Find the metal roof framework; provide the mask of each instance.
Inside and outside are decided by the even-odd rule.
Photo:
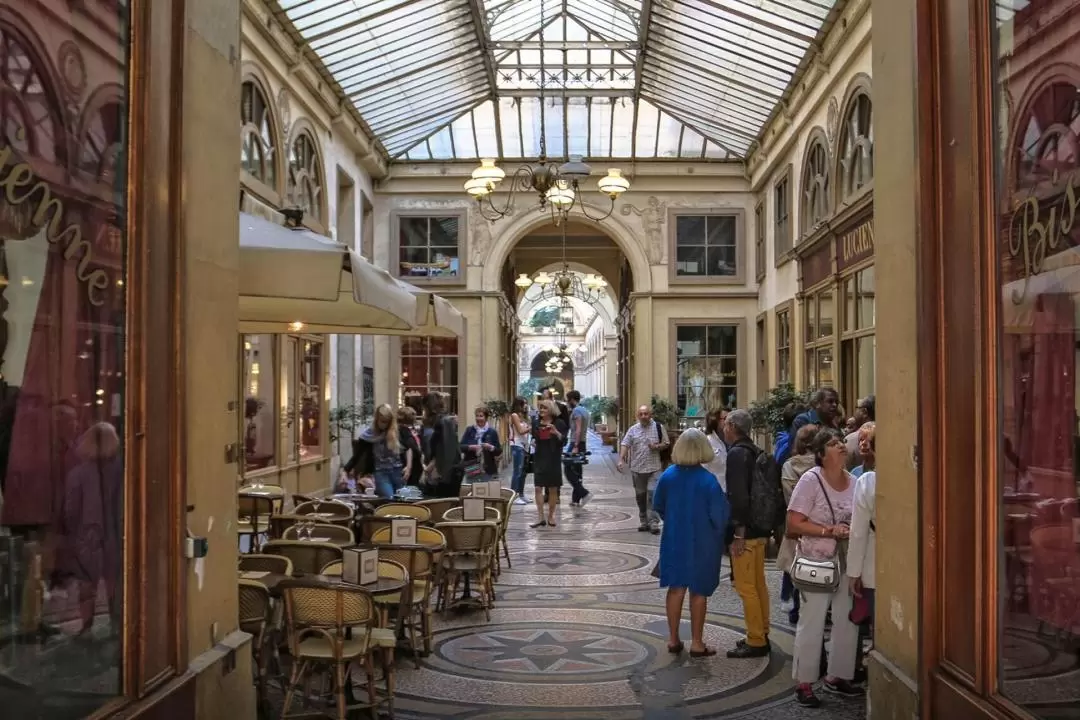
[[[550,158],[743,160],[836,16],[838,0],[276,0],[278,15],[289,22],[360,113],[392,161],[470,161],[488,157],[504,160],[537,159],[542,136]]]

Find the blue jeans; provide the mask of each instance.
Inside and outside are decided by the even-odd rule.
[[[375,485],[375,493],[378,497],[387,498],[393,498],[396,492],[402,488],[404,484],[404,480],[401,469],[394,469],[392,470],[376,470],[373,477]]]
[[[519,495],[523,495],[525,487],[525,475],[524,471],[525,455],[525,448],[517,445],[511,445],[512,466],[511,489]]]

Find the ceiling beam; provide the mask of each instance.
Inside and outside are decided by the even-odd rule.
[[[478,47],[484,58],[485,72],[487,76],[490,91],[494,94],[496,87],[496,73],[494,61],[487,47],[487,33],[479,0],[468,0],[468,6],[472,19]]]
[[[569,98],[576,97],[611,98],[630,98],[634,96],[634,89],[559,89],[558,97],[564,96]],[[500,89],[497,93],[499,97],[518,98],[539,98],[539,87],[530,89]]]
[[[634,87],[633,96],[636,104],[631,131],[631,157],[637,157],[636,141],[638,133],[637,128],[640,111],[640,102],[642,90],[642,77],[647,44],[652,15],[652,0],[643,0],[639,19],[639,44],[641,48],[637,55],[634,68]]]
[[[545,40],[543,44],[545,50],[636,50],[640,48],[640,43],[629,41],[549,41]],[[540,41],[498,41],[489,43],[489,47],[495,50],[515,51],[520,50],[540,50],[541,45]]]

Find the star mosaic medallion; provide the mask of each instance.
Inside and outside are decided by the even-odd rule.
[[[540,628],[515,630],[495,630],[472,635],[452,649],[447,648],[443,651],[455,661],[475,668],[508,672],[549,674],[606,671],[635,664],[647,658],[647,650],[643,645],[615,635],[586,631]]]

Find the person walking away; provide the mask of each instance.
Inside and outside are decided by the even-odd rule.
[[[407,405],[398,409],[397,418],[402,448],[402,460],[404,467],[403,475],[407,486],[419,486],[423,473],[423,455],[421,447],[421,438],[416,429],[416,411]]]
[[[798,536],[799,556],[816,561],[836,561],[842,579],[847,551],[843,546],[849,536],[856,482],[846,470],[847,452],[843,437],[834,429],[824,428],[817,433],[812,443],[816,466],[803,475],[793,491],[787,515],[787,531]],[[864,692],[853,684],[859,632],[849,617],[853,599],[847,583],[839,582],[835,590],[814,592],[803,590],[793,658],[793,677],[797,684],[795,690],[796,700],[802,706],[819,707],[821,703],[812,686],[820,676],[821,655],[827,616],[831,611],[832,625],[826,675],[822,685],[825,691],[848,696],[859,696]]]
[[[526,399],[518,395],[512,403],[509,425],[510,446],[512,462],[511,488],[518,496],[514,502],[518,505],[527,505],[528,503],[524,498],[526,467],[526,458],[530,451],[531,439],[531,420]]]
[[[479,460],[483,476],[479,480],[488,481],[494,478],[498,473],[497,458],[501,456],[502,449],[497,430],[489,424],[490,410],[485,406],[476,406],[474,413],[474,424],[466,429],[461,439],[462,461],[466,463]]]
[[[793,455],[784,464],[781,472],[781,476],[786,508],[790,501],[791,495],[801,476],[817,465],[812,446],[813,440],[821,427],[812,424],[801,427],[795,438]],[[795,540],[788,536],[785,527],[785,538],[781,545],[781,551],[777,558],[777,564],[783,571],[781,594],[781,609],[789,613],[789,620],[792,625],[797,625],[800,605],[800,597],[793,584],[789,572],[791,563],[794,559]]]
[[[718,409],[711,412],[707,418],[706,429],[706,437],[713,450],[714,458],[703,466],[713,474],[721,488],[726,492],[727,487],[726,474],[727,446],[723,439],[723,424],[727,414],[726,409]]]
[[[669,630],[668,649],[671,654],[679,654],[685,648],[680,636],[682,609],[687,590],[690,594],[691,640],[690,657],[705,657],[715,655],[717,651],[704,645],[703,631],[708,599],[718,587],[724,548],[723,543],[729,516],[729,508],[726,496],[713,474],[703,467],[716,455],[707,437],[698,429],[689,429],[681,434],[672,451],[672,465],[663,472],[656,485],[653,498],[653,509],[663,520],[659,562],[660,588],[667,588],[666,609]]]
[[[793,438],[803,425],[812,424],[818,425],[824,428],[839,429],[842,413],[839,404],[839,395],[833,387],[824,387],[816,391],[811,399],[811,409],[798,415],[793,422],[790,433]]]
[[[376,408],[371,425],[363,429],[353,444],[353,455],[343,469],[347,475],[361,478],[361,482],[366,486],[371,486],[373,480],[376,496],[391,499],[404,484],[401,440],[394,411],[389,405],[383,404]]]
[[[590,415],[587,409],[581,403],[581,395],[579,391],[573,390],[567,393],[567,400],[570,408],[569,437],[568,452],[572,454],[582,454],[586,452],[587,446],[587,431]],[[584,507],[592,498],[591,493],[583,485],[583,464],[574,462],[568,461],[563,465],[566,478],[572,487],[571,507]]]
[[[562,483],[562,449],[567,431],[566,423],[558,418],[558,408],[553,400],[545,400],[540,403],[538,419],[534,423],[531,433],[534,439],[535,449],[533,469],[534,479],[534,498],[538,513],[538,520],[530,528],[558,526],[555,517],[559,502],[559,496]],[[545,502],[547,507],[546,516],[544,510]]]
[[[635,495],[639,511],[639,532],[650,532],[655,535],[660,534],[659,517],[652,508],[652,498],[657,478],[662,468],[660,452],[671,445],[665,428],[659,423],[653,420],[650,405],[641,405],[637,411],[638,422],[629,427],[620,444],[620,455],[617,465],[618,472],[624,472],[628,463],[632,477]]]
[[[742,600],[747,634],[745,640],[726,653],[729,658],[753,658],[769,656],[771,649],[769,638],[770,622],[770,604],[765,575],[765,557],[768,540],[782,522],[783,500],[780,478],[773,457],[756,446],[749,438],[752,428],[752,418],[746,410],[735,410],[728,414],[724,426],[725,439],[728,445],[727,468],[727,489],[731,506],[731,536],[730,549],[733,579],[736,591]],[[775,483],[775,493],[769,497],[764,488]]]
[[[422,404],[426,424],[430,425],[431,433],[428,443],[428,455],[425,459],[425,475],[428,487],[425,493],[435,497],[458,497],[461,483],[461,462],[456,419],[446,413],[446,402],[444,393],[433,391],[424,396]]]

